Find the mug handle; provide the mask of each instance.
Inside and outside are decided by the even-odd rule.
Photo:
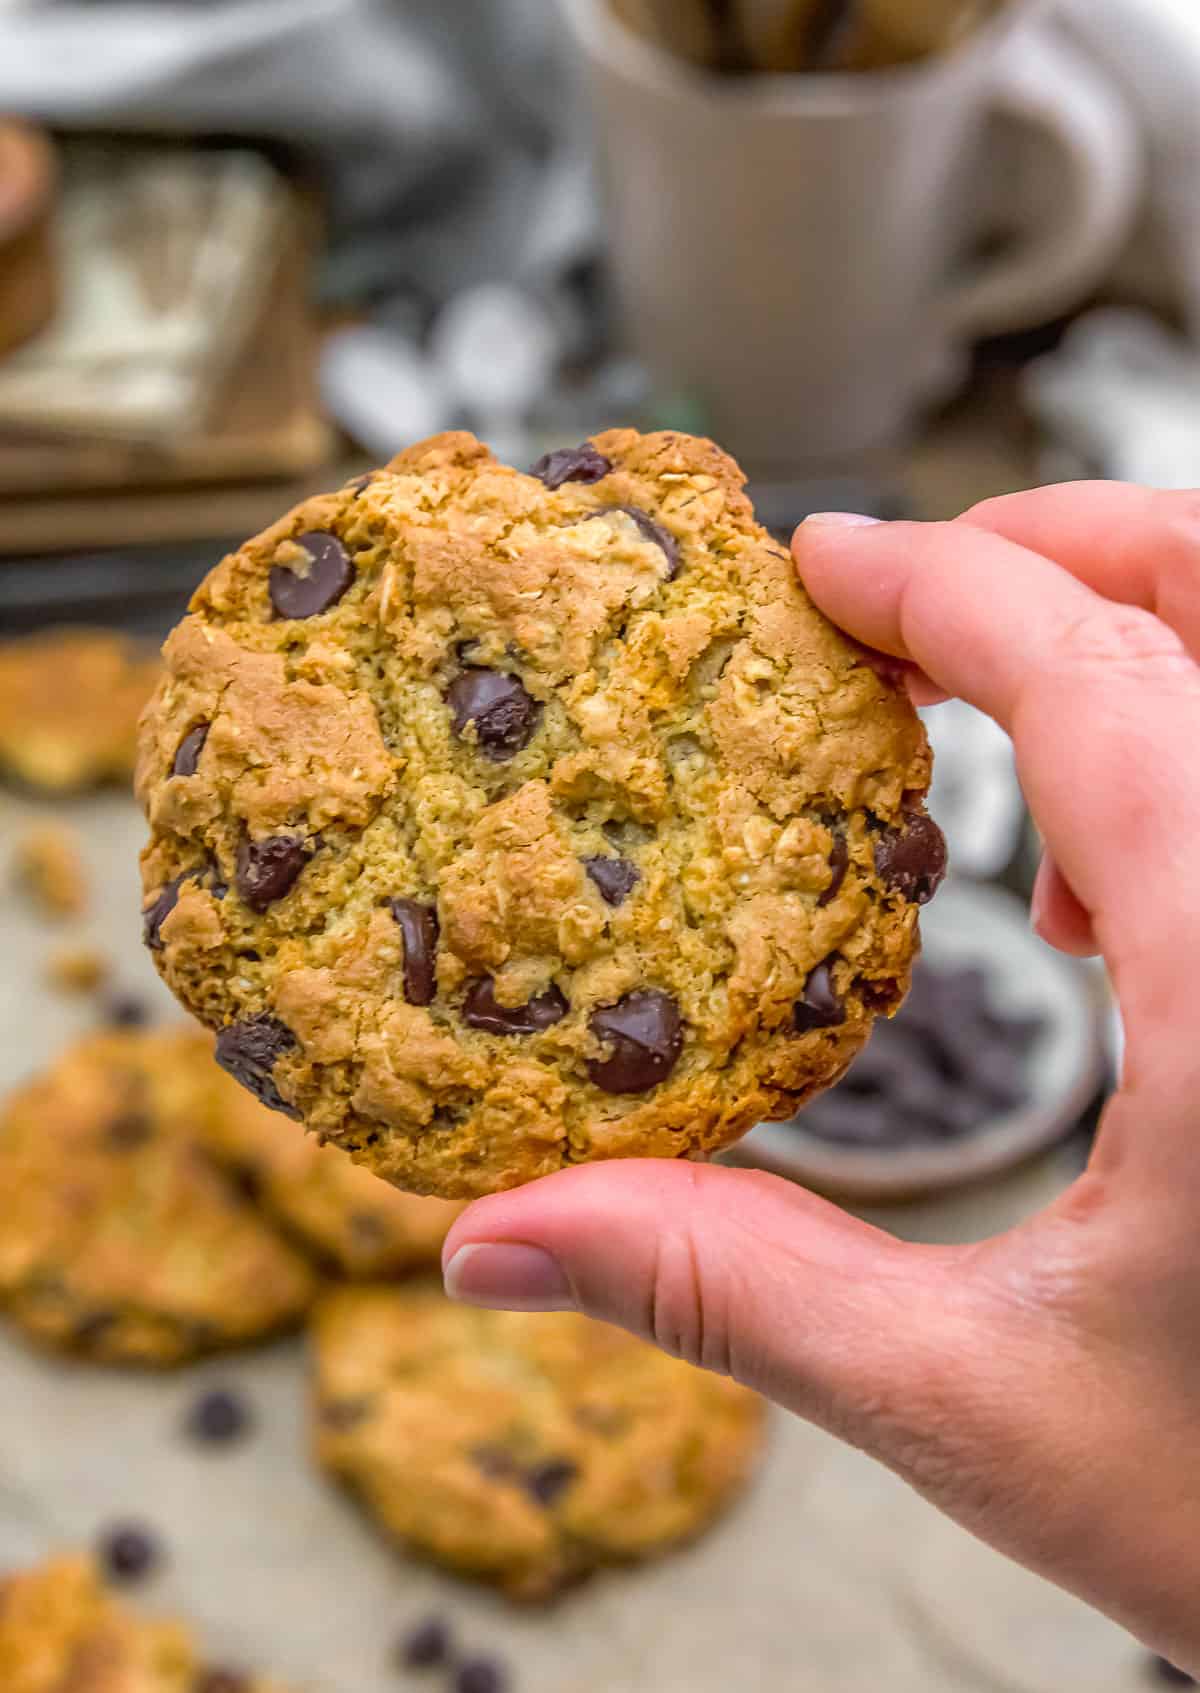
[[[993,109],[1050,133],[1062,149],[1069,171],[1069,183],[1053,222],[1031,235],[1011,256],[984,267],[951,292],[945,303],[945,326],[958,341],[1019,330],[1047,321],[1076,304],[1097,284],[1119,253],[1132,228],[1144,179],[1142,147],[1132,116],[1120,96],[1080,51],[1050,32],[1021,32],[1000,62],[992,99]]]

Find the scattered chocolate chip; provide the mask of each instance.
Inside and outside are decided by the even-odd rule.
[[[586,872],[607,904],[614,907],[620,906],[640,879],[641,873],[637,865],[626,859],[601,856],[587,858],[583,861]]]
[[[300,1120],[301,1113],[281,1097],[274,1081],[273,1072],[278,1059],[297,1044],[295,1036],[282,1022],[266,1013],[228,1025],[218,1033],[215,1051],[216,1061],[263,1104],[296,1120]]]
[[[562,1019],[569,1009],[568,1002],[554,984],[522,1006],[505,1006],[496,1001],[492,977],[482,977],[472,983],[467,992],[463,1009],[463,1018],[468,1025],[481,1031],[501,1035],[527,1035],[547,1029]]]
[[[200,756],[208,736],[210,728],[209,723],[202,723],[189,730],[180,743],[176,751],[172,767],[172,776],[191,777],[196,773]]]
[[[186,1434],[197,1443],[210,1446],[224,1446],[234,1443],[246,1435],[251,1428],[252,1418],[247,1402],[238,1394],[228,1389],[216,1389],[202,1395],[194,1401],[187,1414],[184,1425]]]
[[[914,811],[906,813],[904,830],[886,829],[880,833],[874,844],[874,859],[877,872],[887,888],[913,903],[923,905],[932,899],[946,872],[947,856],[945,840],[937,824],[926,814]]]
[[[803,995],[793,1005],[794,1025],[797,1033],[804,1033],[812,1030],[839,1026],[845,1022],[845,1009],[834,988],[829,960],[814,967],[807,979]]]
[[[597,509],[596,516],[614,512],[624,514],[635,524],[644,539],[658,546],[663,554],[667,565],[666,580],[672,580],[677,575],[679,567],[679,548],[675,537],[646,512],[637,507],[626,505],[616,505]]]
[[[162,1549],[156,1536],[143,1525],[126,1523],[116,1525],[101,1536],[98,1547],[99,1556],[106,1571],[114,1581],[132,1583],[145,1579],[162,1560]]]
[[[165,944],[161,937],[162,924],[174,909],[178,901],[180,889],[190,873],[186,872],[167,883],[148,907],[143,908],[143,942],[150,950],[162,950]]]
[[[242,900],[256,912],[263,912],[289,892],[311,856],[311,850],[304,838],[292,836],[272,836],[257,840],[245,837],[239,845],[235,871],[235,883]]]
[[[407,898],[395,898],[390,901],[390,909],[401,931],[404,948],[403,974],[406,998],[410,1004],[423,1007],[432,1003],[436,994],[436,956],[439,928],[436,906]]]
[[[269,577],[269,598],[278,617],[284,619],[306,619],[326,610],[342,598],[354,579],[354,569],[344,546],[337,537],[327,532],[314,531],[295,536],[295,543],[309,555],[310,568],[304,576],[283,565],[273,565]]]
[[[363,1422],[370,1412],[370,1402],[364,1398],[329,1401],[321,1407],[320,1416],[322,1423],[327,1427],[337,1432],[343,1432],[352,1428]]]
[[[463,1660],[457,1671],[453,1684],[455,1693],[504,1693],[509,1684],[507,1672],[497,1660],[484,1657]]]
[[[144,1002],[131,995],[120,994],[112,997],[105,1006],[104,1017],[106,1022],[113,1027],[131,1028],[144,1026],[149,1020],[149,1012]]]
[[[98,1345],[117,1325],[119,1318],[116,1312],[103,1310],[93,1312],[78,1321],[72,1332],[73,1343],[83,1349],[90,1349]]]
[[[1156,1656],[1152,1661],[1153,1673],[1160,1684],[1178,1686],[1197,1686],[1195,1679],[1187,1672],[1178,1668],[1168,1659]]]
[[[222,1667],[201,1669],[196,1687],[196,1693],[250,1693],[253,1686],[253,1679],[246,1673]]]
[[[493,761],[506,761],[526,746],[536,730],[542,711],[541,705],[530,696],[516,676],[482,667],[468,667],[448,687],[446,699],[451,711],[454,732],[461,737],[473,722],[479,747]]]
[[[835,898],[843,883],[849,865],[849,854],[847,840],[843,830],[837,828],[833,829],[833,842],[828,861],[832,879],[816,901],[819,908],[827,906]]]
[[[146,1113],[133,1109],[121,1112],[109,1124],[106,1137],[109,1144],[122,1150],[130,1150],[145,1144],[153,1136],[153,1126]]]
[[[530,1470],[526,1477],[526,1486],[536,1501],[547,1508],[551,1507],[576,1478],[578,1474],[578,1467],[568,1459],[546,1461]]]
[[[548,489],[555,490],[567,482],[594,483],[608,475],[613,469],[612,463],[600,453],[589,440],[576,447],[556,449],[542,456],[532,468],[531,474],[538,477]]]
[[[453,1644],[450,1626],[439,1616],[430,1616],[418,1624],[399,1642],[395,1657],[401,1666],[412,1669],[434,1668],[447,1663],[451,1656]]]
[[[671,1073],[682,1051],[683,1026],[677,1002],[670,996],[656,989],[641,989],[626,994],[616,1004],[595,1009],[589,1022],[593,1034],[611,1048],[609,1056],[588,1060],[589,1075],[595,1085],[612,1094],[642,1093],[658,1085]]]

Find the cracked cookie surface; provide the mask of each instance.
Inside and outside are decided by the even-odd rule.
[[[451,1304],[438,1289],[413,1285],[397,1289],[366,1288],[335,1293],[322,1302],[315,1317],[315,1436],[318,1461],[353,1488],[390,1534],[439,1562],[500,1586],[514,1597],[537,1600],[599,1566],[657,1555],[702,1530],[747,1483],[761,1450],[765,1407],[751,1391],[667,1356],[624,1332],[577,1315],[492,1312]]]
[[[208,1146],[228,1083],[213,1063],[211,1039],[200,1031],[112,1031],[70,1045],[54,1066],[14,1091],[0,1109],[0,1309],[38,1343],[104,1362],[165,1366],[226,1346],[242,1344],[300,1321],[317,1288],[308,1264],[250,1202],[237,1181],[216,1163]]]
[[[621,1156],[707,1156],[764,1118],[785,1117],[842,1073],[878,1015],[899,1005],[918,943],[917,912],[944,870],[942,839],[923,811],[931,758],[912,705],[812,607],[783,548],[756,523],[735,464],[707,441],[616,430],[549,456],[528,476],[502,466],[469,435],[436,436],[338,493],[310,500],[212,571],[165,648],[165,678],[143,720],[137,786],[152,829],[143,860],[146,941],[175,994],[217,1033],[220,1060],[259,1096],[403,1188],[460,1198],[512,1186],[576,1161]]]

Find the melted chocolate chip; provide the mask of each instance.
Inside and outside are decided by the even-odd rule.
[[[253,1420],[246,1402],[239,1394],[229,1390],[217,1389],[204,1394],[195,1401],[189,1410],[184,1426],[186,1434],[197,1443],[208,1446],[225,1446],[238,1441],[249,1432]]]
[[[834,68],[839,63],[853,29],[859,20],[861,9],[855,0],[818,0],[805,30],[802,69],[812,71]]]
[[[153,1135],[153,1126],[145,1113],[129,1109],[117,1116],[109,1125],[106,1137],[110,1145],[122,1150],[128,1150],[144,1145]]]
[[[583,861],[586,872],[607,904],[614,907],[620,906],[640,879],[641,872],[637,866],[629,860],[604,856],[588,857]]]
[[[199,759],[209,733],[210,727],[209,723],[202,723],[192,728],[183,738],[177,749],[172,766],[172,776],[190,777],[196,774]]]
[[[75,1325],[72,1334],[73,1343],[82,1349],[89,1349],[98,1345],[117,1325],[119,1319],[115,1312],[102,1310],[94,1312],[83,1318]]]
[[[263,1014],[226,1026],[217,1037],[215,1052],[217,1062],[263,1104],[299,1121],[302,1114],[282,1098],[275,1084],[273,1072],[278,1059],[297,1044],[295,1036],[281,1021],[269,1015]]]
[[[667,565],[666,580],[672,580],[677,575],[679,567],[679,549],[675,537],[646,512],[637,507],[624,505],[601,508],[601,513],[619,512],[630,518],[645,539],[657,545],[663,553]]]
[[[886,1013],[898,1004],[903,996],[899,983],[893,979],[872,980],[863,980],[858,983],[859,994],[865,1007],[875,1013]]]
[[[283,619],[306,619],[325,611],[342,597],[354,579],[354,569],[344,546],[337,537],[327,532],[315,531],[295,536],[295,543],[308,554],[310,565],[307,574],[299,574],[288,566],[274,565],[269,574],[269,596],[276,615]]]
[[[825,907],[835,898],[843,883],[849,865],[849,853],[845,832],[836,828],[833,832],[833,842],[828,861],[831,873],[831,880],[817,900],[818,907]]]
[[[569,1009],[568,1002],[554,984],[522,1006],[505,1006],[496,1001],[492,977],[483,977],[471,983],[464,1002],[463,1017],[467,1025],[485,1032],[501,1035],[528,1035],[547,1029],[562,1019]]]
[[[532,468],[531,474],[541,479],[548,489],[555,490],[567,482],[594,483],[608,475],[613,469],[612,463],[600,453],[589,440],[576,447],[558,449],[545,454]]]
[[[905,826],[902,831],[887,829],[881,832],[874,845],[874,859],[877,872],[887,888],[913,903],[923,905],[931,900],[945,875],[947,866],[946,842],[938,825],[925,813],[912,811],[905,814]]]
[[[105,1533],[101,1538],[98,1549],[103,1566],[110,1577],[116,1581],[130,1583],[140,1581],[150,1574],[162,1558],[162,1551],[156,1537],[148,1529],[136,1524],[120,1524]]]
[[[311,856],[310,846],[303,838],[291,836],[272,836],[259,840],[243,839],[238,850],[235,871],[235,883],[242,900],[255,911],[262,912],[289,892]]]
[[[396,1652],[396,1659],[402,1667],[420,1669],[436,1667],[449,1662],[452,1650],[452,1635],[448,1625],[441,1617],[431,1616],[417,1625],[399,1642]]]
[[[803,1033],[816,1029],[840,1026],[845,1020],[845,1009],[834,988],[830,962],[827,960],[814,968],[807,978],[803,995],[794,1003],[793,1016],[796,1032]]]
[[[516,676],[482,667],[468,667],[450,684],[446,696],[455,733],[461,737],[473,722],[479,747],[493,761],[506,761],[526,746],[536,730],[543,707],[530,696]]]
[[[525,1478],[527,1489],[537,1502],[547,1508],[551,1507],[576,1478],[578,1474],[578,1467],[568,1459],[546,1461],[536,1466],[528,1472]]]
[[[390,901],[390,909],[401,931],[404,948],[404,976],[405,996],[410,1004],[423,1007],[432,1003],[436,994],[436,953],[439,929],[436,907],[407,898],[397,898]]]
[[[182,884],[195,872],[185,872],[164,886],[151,904],[143,910],[143,942],[150,950],[162,950],[165,944],[161,937],[162,924],[175,908]]]
[[[672,1071],[680,1055],[683,1042],[683,1026],[677,1002],[667,994],[652,988],[632,991],[612,1006],[597,1008],[589,1021],[593,1034],[610,1047],[610,1056],[589,1060],[587,1069],[594,1084],[611,1094],[643,1093],[661,1083]]]

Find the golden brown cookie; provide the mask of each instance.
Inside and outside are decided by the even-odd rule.
[[[496,1583],[514,1597],[539,1599],[598,1566],[657,1555],[702,1530],[747,1483],[762,1446],[763,1405],[749,1390],[670,1358],[619,1330],[576,1315],[488,1312],[451,1303],[434,1287],[337,1291],[320,1303],[314,1322],[318,1461],[355,1490],[386,1529],[405,1543],[460,1572]]]
[[[347,1276],[382,1277],[437,1267],[444,1239],[463,1204],[401,1192],[353,1162],[346,1152],[298,1132],[293,1124],[262,1106],[213,1065],[223,1088],[221,1110],[214,1115],[211,1144],[220,1157],[246,1177],[261,1207],[290,1232],[325,1265]]]
[[[165,677],[143,724],[137,786],[152,828],[144,859],[144,936],[172,990],[218,1034],[218,1058],[255,1093],[404,1188],[456,1198],[512,1186],[576,1161],[630,1155],[707,1156],[764,1118],[784,1117],[842,1073],[880,1013],[902,1000],[918,941],[917,912],[944,872],[944,843],[922,806],[931,771],[926,736],[907,698],[826,622],[799,587],[788,553],[755,520],[735,464],[705,440],[619,430],[546,458],[530,476],[501,466],[470,435],[443,435],[404,452],[384,471],[302,506],[213,570],[165,647]]]
[[[0,769],[30,785],[54,791],[82,788],[111,780],[128,781],[134,768],[138,716],[151,694],[159,673],[158,659],[140,643],[116,631],[63,628],[0,644]]]
[[[298,1322],[314,1296],[315,1280],[307,1264],[252,1205],[234,1178],[218,1166],[205,1144],[226,1083],[212,1061],[210,1039],[199,1031],[111,1031],[72,1044],[52,1068],[16,1090],[0,1111],[0,1306],[35,1341],[107,1362],[167,1365],[220,1347],[244,1343]]]
[[[92,1561],[84,1555],[63,1555],[34,1568],[0,1578],[0,1687],[7,1693],[282,1693],[276,1684],[261,1677],[204,1663],[186,1627],[171,1621],[145,1619],[124,1608],[106,1590]]]
[[[88,880],[77,837],[71,829],[58,824],[42,824],[28,830],[18,841],[14,867],[17,879],[44,916],[52,919],[79,916],[86,910],[88,899]]]

